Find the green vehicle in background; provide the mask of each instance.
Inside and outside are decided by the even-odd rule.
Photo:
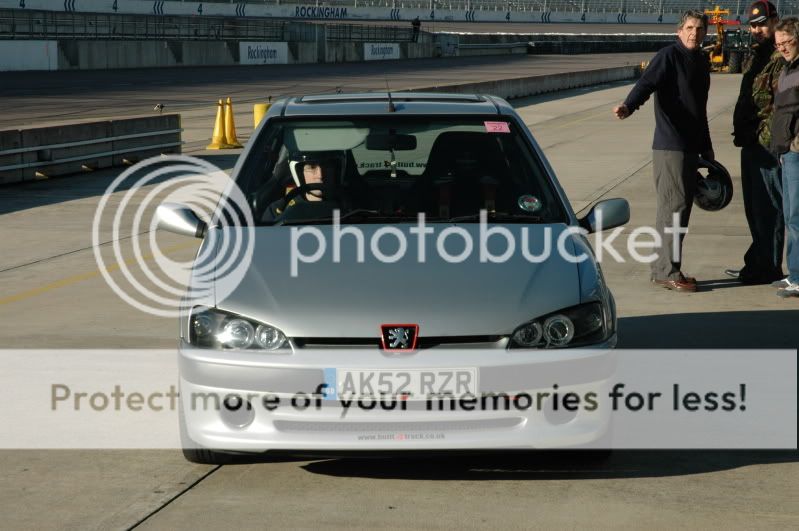
[[[743,64],[745,59],[752,51],[752,44],[751,33],[739,27],[740,28],[725,30],[724,35],[724,39],[723,50],[726,56],[726,71],[730,73],[741,73]]]
[[[747,56],[752,52],[752,46],[751,33],[745,29],[740,27],[732,29],[725,29],[723,32],[723,39],[718,39],[718,34],[708,35],[706,42],[703,48],[708,54],[712,71],[718,72],[741,73],[743,65]]]

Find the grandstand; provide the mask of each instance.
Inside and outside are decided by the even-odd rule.
[[[651,0],[248,0],[248,4],[283,5],[303,5],[355,7],[378,7],[412,9],[430,9],[498,11],[569,12],[588,13],[592,12],[607,13],[677,14],[690,9],[711,9],[718,5],[725,9],[729,9],[733,18],[744,13],[751,2],[747,0]],[[795,14],[799,13],[799,0],[774,0],[773,2],[781,15]],[[209,0],[218,3],[238,3],[242,0]]]

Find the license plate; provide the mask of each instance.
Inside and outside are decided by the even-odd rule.
[[[376,370],[341,369],[329,369],[324,372],[327,386],[326,399],[337,400],[346,400],[366,398],[403,398],[411,400],[421,400],[447,395],[458,397],[477,394],[477,370],[473,368],[448,368],[442,369]]]

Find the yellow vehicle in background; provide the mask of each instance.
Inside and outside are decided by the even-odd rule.
[[[709,19],[708,24],[716,26],[716,36],[709,35],[710,42],[702,48],[708,52],[712,70],[733,73],[740,73],[744,59],[751,49],[751,40],[750,33],[741,27],[740,21],[722,18],[726,15],[730,15],[730,11],[716,6],[714,10],[704,10]],[[734,28],[726,28],[731,25]]]

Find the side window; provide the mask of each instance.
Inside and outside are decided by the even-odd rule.
[[[288,169],[288,152],[283,140],[284,127],[277,125],[263,136],[263,141],[254,147],[239,175],[237,182],[252,208],[254,219],[259,219],[265,208],[283,194],[281,184],[289,174]]]

